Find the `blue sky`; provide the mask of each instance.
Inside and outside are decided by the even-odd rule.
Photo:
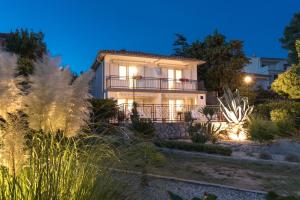
[[[125,0],[121,1],[111,0],[104,1],[96,0],[24,0],[4,1],[0,0],[1,9],[0,16],[0,32],[8,32],[22,27],[44,32],[47,45],[52,55],[61,56],[63,64],[69,64],[73,70],[78,72],[89,68],[96,56],[98,49],[123,49],[165,54],[171,54],[174,37],[174,33],[183,33],[190,41],[203,38],[217,29],[229,39],[239,39],[244,41],[246,54],[267,57],[285,57],[287,53],[280,45],[278,39],[282,36],[284,27],[288,24],[294,13],[300,11],[300,0],[150,0],[146,1],[140,0]]]

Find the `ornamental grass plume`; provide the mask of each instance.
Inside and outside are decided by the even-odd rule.
[[[54,59],[46,56],[41,60],[34,63],[35,71],[29,78],[30,84],[29,94],[23,99],[26,106],[25,112],[28,114],[30,128],[37,130],[42,130],[45,132],[50,132],[55,133],[58,131],[63,131],[66,136],[72,136],[76,135],[82,126],[86,125],[90,111],[90,106],[89,83],[92,77],[92,72],[88,72],[83,74],[74,81],[72,81],[73,77],[69,69],[70,68],[63,68],[59,67],[60,60],[56,58]]]
[[[1,51],[0,52],[0,116],[5,119],[7,115],[7,113],[12,113],[22,108],[22,93],[20,89],[18,88],[18,84],[21,80],[20,81],[20,77],[15,77],[17,64],[17,57],[13,54]]]

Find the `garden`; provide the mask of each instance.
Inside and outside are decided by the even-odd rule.
[[[240,94],[239,90],[224,89],[223,94],[218,100],[225,121],[219,122],[212,120],[218,111],[209,107],[204,107],[198,110],[207,119],[201,122],[194,120],[189,112],[184,113],[186,130],[190,137],[176,140],[162,139],[157,136],[154,124],[150,119],[141,118],[137,109],[137,103],[133,103],[129,123],[122,122],[123,117],[115,99],[94,100],[90,94],[90,85],[94,71],[88,71],[76,76],[67,68],[61,68],[59,59],[45,55],[44,48],[38,58],[27,55],[1,51],[0,58],[0,199],[8,200],[38,199],[42,200],[55,199],[59,200],[70,199],[168,199],[230,199],[237,196],[241,199],[298,199],[300,184],[300,139],[299,135],[300,103],[297,99],[300,92],[292,89],[292,93],[276,100],[251,104],[247,96]],[[298,76],[299,66],[295,65],[282,76]],[[280,76],[272,87],[279,93],[286,93],[286,88],[280,86]]]

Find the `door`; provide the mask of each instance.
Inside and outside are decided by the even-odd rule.
[[[128,69],[129,83],[129,88],[131,88],[135,87],[135,80],[132,78],[137,75],[137,70],[136,66],[129,66]]]
[[[174,74],[174,70],[172,69],[168,69],[168,88],[170,89],[174,89],[174,83],[175,85],[174,81],[174,77],[175,79]]]

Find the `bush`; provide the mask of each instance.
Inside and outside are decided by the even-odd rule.
[[[144,118],[140,118],[137,109],[137,104],[135,101],[133,104],[132,113],[130,117],[131,117],[131,123],[132,121],[131,128],[133,129],[139,133],[144,138],[153,138],[155,134],[155,129],[154,124],[151,119]]]
[[[276,102],[273,102],[262,104],[257,105],[255,108],[255,113],[261,117],[268,119],[272,118],[271,117],[270,114],[272,110],[279,109],[287,111],[291,117],[293,117],[294,120],[296,117],[300,117],[300,102],[290,101],[280,101]]]
[[[157,140],[154,142],[156,146],[174,149],[178,149],[181,150],[190,151],[203,152],[211,154],[218,154],[222,155],[229,156],[233,153],[232,152],[231,148],[217,145],[209,144],[196,144],[185,142],[180,141],[162,140]]]
[[[272,191],[270,193],[269,191],[267,195],[266,196],[266,200],[298,200],[300,199],[295,196],[281,196],[276,193]]]
[[[205,143],[207,142],[209,138],[208,137],[203,130],[204,129],[204,125],[199,123],[195,123],[197,124],[191,124],[188,128],[188,132],[190,136],[193,143]]]
[[[272,155],[270,153],[266,152],[260,152],[259,155],[260,160],[261,159],[268,160],[272,160]]]
[[[295,117],[292,116],[287,110],[279,109],[275,109],[270,112],[271,121],[272,120],[277,125],[281,136],[283,136],[292,135],[295,131]]]
[[[117,101],[113,99],[93,99],[91,100],[92,108],[92,115],[91,119],[95,122],[108,122],[110,119],[115,118],[117,117],[118,111],[119,109],[117,105]]]
[[[278,135],[279,131],[277,126],[273,122],[266,120],[261,119],[257,118],[259,119],[252,119],[250,124],[249,125],[249,129],[250,139],[255,141],[264,142],[268,141],[273,140],[276,135]]]
[[[299,156],[298,156],[294,154],[289,154],[285,156],[285,161],[292,162],[300,162],[300,160]]]

